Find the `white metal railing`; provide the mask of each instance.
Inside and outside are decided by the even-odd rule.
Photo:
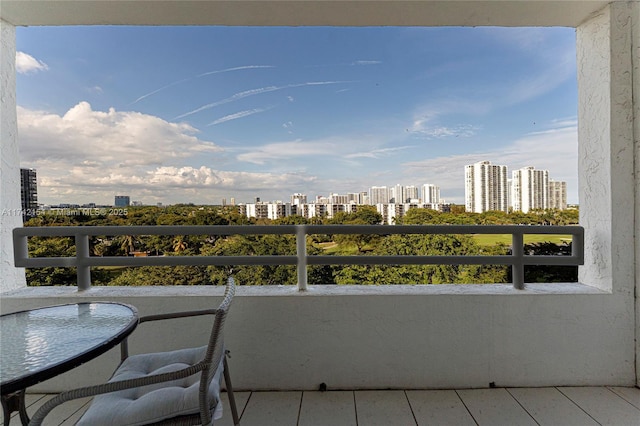
[[[249,226],[233,225],[207,226],[66,226],[17,228],[13,230],[15,267],[35,268],[50,267],[77,267],[77,284],[80,291],[88,289],[91,285],[90,267],[105,266],[156,266],[203,265],[225,266],[236,265],[297,265],[298,290],[307,290],[307,265],[405,265],[409,264],[428,265],[438,264],[453,265],[471,264],[482,265],[511,265],[513,285],[517,289],[524,289],[524,265],[557,265],[568,266],[584,264],[584,228],[579,226],[481,225],[253,225]],[[321,255],[308,256],[306,249],[306,236],[316,234],[372,234],[379,235],[402,234],[509,234],[513,237],[511,255],[394,256],[343,256]],[[140,257],[109,256],[101,257],[90,256],[89,236],[146,235],[252,235],[258,234],[296,235],[297,255],[223,256],[162,256]],[[572,235],[572,256],[524,255],[524,238],[525,234]],[[53,257],[31,258],[28,252],[28,240],[29,236],[48,237],[75,237],[76,257]]]

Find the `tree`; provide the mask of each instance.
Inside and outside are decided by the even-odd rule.
[[[109,285],[118,286],[157,286],[180,285],[213,285],[206,267],[202,266],[167,266],[163,267],[147,266],[134,268],[127,268],[119,276],[109,283]]]
[[[308,224],[308,220],[302,216],[298,215],[293,215],[282,218],[275,219],[272,223],[275,225],[299,225]]]
[[[423,225],[436,223],[433,218],[439,213],[435,210],[424,208],[415,208],[407,211],[403,217],[401,221],[402,224],[423,224]]]
[[[331,221],[332,224],[359,225],[373,225],[380,224],[383,218],[373,206],[359,206],[358,211],[353,213],[349,213],[341,212],[337,213]],[[355,245],[359,255],[365,252],[365,247],[373,247],[379,240],[381,236],[372,234],[337,234],[332,239],[337,243],[343,245]]]
[[[130,254],[134,252],[135,250],[135,244],[137,241],[137,237],[132,235],[122,235],[120,238],[120,247],[122,251],[126,254]]]
[[[29,257],[71,257],[75,256],[75,244],[73,239],[68,237],[33,237],[28,239],[29,253]],[[28,285],[34,286],[73,285],[77,284],[77,276],[75,268],[54,267],[47,267],[43,268],[26,268],[26,280]]]
[[[186,250],[188,246],[187,242],[185,240],[184,236],[180,235],[174,237],[173,242],[173,249],[175,253],[180,253]]]
[[[365,206],[358,206],[357,211],[351,214],[348,223],[353,223],[373,225],[378,225],[382,223],[383,217],[377,210],[374,206]]]

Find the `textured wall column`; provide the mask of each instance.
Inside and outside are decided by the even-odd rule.
[[[613,3],[577,29],[577,39],[579,111],[579,167],[580,223],[586,228],[585,243],[585,265],[580,268],[579,281],[632,299],[635,282],[635,243],[634,239],[635,217],[634,147],[633,132],[632,61],[631,3]]]
[[[15,36],[15,27],[7,22],[0,20],[0,185],[0,292],[26,287],[24,269],[14,267],[14,262],[12,238],[12,229],[22,226],[20,191],[20,175],[17,130],[16,101],[16,81],[15,58],[16,53]]]
[[[640,387],[640,2],[631,3],[631,14],[633,27],[632,38],[633,83],[633,96],[634,138],[635,160],[635,257],[636,267],[635,271],[636,289],[635,293],[636,301],[636,385]]]
[[[579,103],[579,142],[580,222],[585,228],[585,265],[580,268],[579,281],[612,293],[612,297],[620,297],[621,303],[617,310],[620,318],[629,317],[635,330],[634,358],[636,369],[635,383],[640,384],[638,373],[640,369],[640,303],[637,298],[640,287],[640,267],[638,259],[640,252],[640,167],[639,138],[640,134],[639,111],[640,96],[639,72],[640,8],[637,2],[616,2],[577,28],[578,83]]]

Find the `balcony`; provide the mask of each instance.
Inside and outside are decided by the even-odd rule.
[[[593,383],[593,377],[558,377],[551,365],[562,358],[561,351],[579,363],[584,349],[562,343],[574,336],[564,328],[554,331],[545,317],[535,318],[544,304],[566,303],[565,297],[582,297],[586,310],[607,293],[579,284],[368,286],[327,286],[306,284],[306,273],[298,271],[299,286],[240,287],[227,326],[227,346],[233,349],[231,365],[242,425],[375,424],[598,424],[633,425],[640,416],[640,391],[627,381],[616,381],[623,386],[581,387]],[[359,226],[295,225],[291,226],[61,227],[15,229],[15,264],[28,267],[77,266],[80,292],[74,287],[28,288],[3,293],[2,312],[47,304],[109,299],[133,304],[144,314],[208,307],[221,295],[221,287],[118,288],[92,286],[86,281],[91,266],[162,264],[296,264],[303,272],[309,264],[362,263],[499,263],[511,265],[517,278],[525,264],[582,264],[583,228],[571,226]],[[392,257],[358,256],[306,256],[305,243],[308,234],[321,233],[512,233],[513,246],[522,245],[523,234],[573,234],[573,257],[527,256],[515,249],[511,256]],[[194,257],[88,257],[88,235],[163,235],[170,234],[188,235],[291,233],[298,237],[297,256]],[[162,350],[199,344],[200,330],[208,330],[207,321],[188,319],[169,328],[140,327],[130,340],[131,351]],[[35,392],[51,392],[107,379],[118,360],[117,349],[75,370],[33,387],[27,401],[31,413],[51,396]],[[28,236],[74,235],[78,255],[68,258],[28,258],[27,249]],[[66,403],[52,412],[47,424],[72,425],[88,406],[89,398]],[[517,328],[501,322],[500,315],[519,321]],[[322,382],[329,386],[329,392],[316,391]],[[218,424],[231,424],[229,415]],[[557,348],[546,347],[552,340]],[[534,331],[541,326],[547,332]]]
[[[527,284],[522,291],[507,285],[459,286],[311,286],[301,293],[296,287],[240,288],[227,324],[227,345],[233,350],[230,365],[237,390],[246,392],[245,425],[249,423],[254,404],[273,395],[294,401],[281,404],[273,413],[305,416],[305,398],[339,397],[334,393],[314,394],[321,382],[352,397],[358,420],[365,424],[362,399],[375,394],[377,401],[403,400],[410,405],[416,422],[420,410],[411,403],[414,392],[450,389],[474,416],[468,397],[477,396],[483,412],[491,411],[495,404],[481,395],[506,396],[543,424],[521,395],[546,388],[565,405],[569,399],[602,425],[608,422],[597,413],[600,400],[577,399],[578,386],[598,394],[632,393],[630,398],[619,396],[637,409],[638,372],[640,368],[640,270],[639,266],[640,162],[638,155],[640,73],[636,42],[640,37],[639,4],[634,1],[547,1],[543,7],[532,1],[476,1],[284,2],[166,1],[140,7],[141,2],[48,2],[3,0],[0,16],[1,46],[0,56],[2,148],[0,208],[19,209],[19,163],[15,113],[15,26],[92,24],[171,25],[561,25],[576,27],[578,40],[580,224],[585,227],[584,266],[580,266],[580,284]],[[5,312],[53,304],[91,300],[111,300],[134,304],[143,315],[178,310],[210,308],[221,296],[220,288],[191,287],[135,288],[91,287],[80,292],[74,287],[26,288],[22,269],[15,267],[11,230],[20,226],[19,219],[0,216],[0,309]],[[160,329],[150,326],[130,339],[131,351],[162,350],[170,345],[189,346],[201,337],[193,331],[207,326],[197,321]],[[34,392],[51,393],[106,379],[118,361],[117,352],[110,352],[89,364],[33,388]],[[370,393],[382,389],[398,389],[388,393]]]
[[[614,312],[623,299],[611,298],[607,292],[577,283],[522,284],[524,264],[582,264],[583,228],[572,226],[450,226],[283,225],[277,226],[38,227],[14,229],[16,265],[30,267],[77,266],[79,291],[74,287],[36,287],[4,292],[1,302],[4,312],[48,304],[107,299],[132,304],[144,315],[214,306],[223,289],[209,286],[135,287],[94,287],[87,280],[91,266],[129,266],[183,264],[245,265],[250,264],[297,264],[298,286],[240,286],[226,326],[228,347],[233,348],[234,381],[238,390],[314,390],[323,382],[335,389],[432,389],[500,386],[633,385],[633,359],[624,358],[634,342],[621,346],[618,339],[633,335],[633,328],[621,328],[614,322],[601,320],[609,306]],[[399,234],[465,233],[512,234],[514,252],[508,256],[306,256],[306,235],[320,233]],[[89,257],[88,235],[223,235],[238,234],[296,234],[297,256],[229,256]],[[514,284],[327,286],[306,284],[306,266],[314,264],[488,264],[512,264]],[[199,345],[198,335],[184,330],[208,330],[206,319],[190,319],[168,324],[145,326],[130,343],[132,351],[157,350]],[[521,249],[524,234],[573,234],[574,256],[525,256]],[[27,258],[27,237],[73,235],[76,239],[76,257],[61,258]],[[88,384],[92,378],[80,369],[35,388],[48,392],[66,388],[70,384]],[[89,364],[106,378],[118,360],[105,357]]]

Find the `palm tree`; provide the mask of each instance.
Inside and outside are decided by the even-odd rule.
[[[121,244],[120,248],[126,252],[128,254],[132,254],[135,250],[135,244],[137,241],[136,237],[132,235],[123,235],[121,238]]]
[[[174,252],[179,253],[185,250],[187,250],[186,249],[188,245],[186,241],[184,240],[184,236],[180,235],[177,235],[173,240],[173,246]]]

